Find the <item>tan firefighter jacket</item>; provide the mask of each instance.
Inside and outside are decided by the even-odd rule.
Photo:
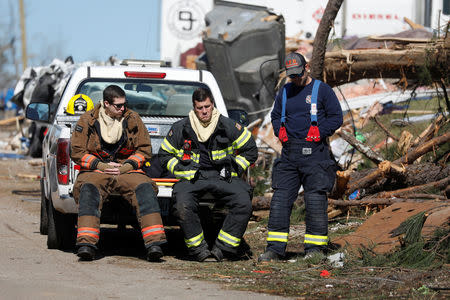
[[[94,109],[83,114],[80,118],[72,134],[71,141],[71,158],[76,164],[80,165],[82,171],[92,170],[96,170],[98,162],[115,162],[123,164],[128,162],[133,166],[134,170],[140,170],[143,166],[146,160],[149,160],[151,156],[151,146],[150,137],[146,127],[137,113],[129,109],[124,113],[123,130],[123,135],[119,142],[119,145],[111,151],[102,147],[100,131],[100,126],[98,121],[100,105],[99,103]]]

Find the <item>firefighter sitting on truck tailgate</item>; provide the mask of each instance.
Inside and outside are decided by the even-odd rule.
[[[286,75],[290,77],[292,83],[287,83],[280,91],[276,98],[271,116],[274,132],[281,141],[283,145],[281,158],[274,163],[272,185],[274,192],[270,206],[270,213],[268,225],[267,247],[265,252],[259,256],[259,261],[267,261],[278,260],[284,256],[288,238],[290,219],[293,203],[297,199],[299,188],[303,184],[306,213],[306,231],[304,241],[305,252],[308,257],[326,250],[328,242],[327,195],[334,185],[335,173],[335,162],[331,158],[326,138],[330,136],[342,125],[343,119],[340,104],[333,90],[326,84],[309,76],[309,67],[302,55],[294,52],[287,55],[285,61]]]
[[[226,117],[222,116],[214,106],[214,101],[210,91],[199,87],[192,95],[193,108],[187,117],[175,123],[164,140],[159,151],[159,155],[162,165],[181,180],[173,187],[174,213],[181,227],[189,253],[194,259],[201,262],[211,255],[219,262],[226,256],[235,256],[248,223],[252,210],[251,197],[251,188],[240,176],[257,159],[257,150],[255,142],[250,133],[246,128]],[[217,201],[223,201],[228,209],[228,213],[211,252],[205,240],[198,213],[199,209],[199,198],[207,192],[211,193]]]
[[[135,112],[126,108],[126,100],[125,93],[119,86],[109,85],[103,92],[103,101],[92,110],[85,113],[81,116],[73,132],[71,140],[71,156],[73,161],[82,167],[74,186],[74,197],[79,205],[77,243],[78,250],[77,254],[81,260],[92,260],[95,255],[96,245],[99,239],[100,229],[100,218],[103,202],[111,193],[116,192],[123,196],[135,209],[138,220],[140,224],[143,238],[147,252],[147,260],[152,261],[158,261],[163,255],[160,245],[166,242],[159,206],[156,196],[157,188],[153,181],[143,173],[142,168],[144,162],[151,157],[151,144],[148,132],[139,115]]]

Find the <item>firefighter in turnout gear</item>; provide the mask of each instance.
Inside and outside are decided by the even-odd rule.
[[[272,174],[272,185],[274,192],[270,206],[266,252],[259,256],[259,261],[267,261],[278,260],[284,256],[288,240],[290,221],[293,203],[297,198],[300,187],[303,186],[306,211],[306,231],[304,241],[305,252],[307,256],[316,255],[312,253],[323,253],[327,248],[328,242],[327,193],[331,191],[335,179],[336,165],[330,154],[327,140],[343,123],[342,111],[338,99],[330,86],[309,76],[309,67],[302,55],[294,52],[287,55],[285,61],[286,74],[291,79],[290,83],[285,84],[276,97],[271,115],[274,132],[283,144],[281,158],[274,162]]]
[[[166,240],[157,197],[157,185],[142,171],[143,163],[151,157],[151,144],[148,132],[139,115],[126,107],[126,100],[125,93],[118,85],[109,85],[103,92],[103,101],[92,110],[87,112],[81,116],[73,132],[71,140],[71,159],[82,168],[74,185],[74,197],[79,205],[77,243],[78,250],[77,254],[81,260],[92,260],[95,255],[96,245],[99,239],[100,231],[100,218],[103,202],[111,193],[117,192],[135,208],[137,218],[140,224],[144,243],[147,250],[147,260],[152,261],[159,261],[163,254],[161,246]]]
[[[252,191],[248,183],[240,177],[257,158],[257,148],[255,142],[250,133],[245,127],[228,118],[221,115],[214,106],[214,101],[209,90],[199,87],[192,95],[193,108],[187,117],[175,123],[164,140],[159,151],[159,155],[162,165],[168,169],[175,177],[181,179],[173,186],[174,213],[182,229],[189,253],[196,261],[203,261],[211,255],[219,262],[226,256],[236,255],[252,212],[251,195]],[[217,201],[223,201],[228,210],[221,229],[211,250],[206,242],[198,213],[199,209],[199,198],[207,192],[211,193]]]

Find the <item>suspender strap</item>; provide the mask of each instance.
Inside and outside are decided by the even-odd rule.
[[[315,80],[313,85],[311,99],[311,125],[313,125],[317,126],[318,119],[317,118],[317,105],[318,91],[321,81],[317,80]]]
[[[286,120],[286,104],[287,100],[286,89],[287,88],[283,87],[282,100],[282,111],[281,120],[281,124],[284,124]]]

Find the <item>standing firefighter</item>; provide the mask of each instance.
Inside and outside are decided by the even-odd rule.
[[[343,120],[341,107],[333,90],[326,84],[309,76],[309,67],[303,56],[297,53],[291,53],[286,56],[285,65],[286,73],[292,81],[282,88],[276,98],[271,116],[274,131],[283,144],[281,158],[274,163],[272,182],[274,193],[271,203],[268,227],[267,247],[265,252],[259,256],[259,261],[267,261],[278,260],[284,256],[288,240],[290,217],[294,201],[297,199],[299,188],[303,184],[306,213],[306,232],[304,242],[305,251],[308,256],[315,252],[325,252],[328,242],[327,193],[331,191],[335,178],[335,163],[331,158],[326,138],[330,136],[342,125]]]
[[[163,254],[160,245],[166,242],[165,234],[160,214],[160,210],[156,196],[157,188],[151,179],[145,175],[141,169],[144,163],[151,155],[151,145],[148,132],[139,115],[131,110],[127,110],[125,93],[119,86],[109,85],[103,92],[103,102],[81,116],[76,126],[71,139],[71,156],[74,162],[80,165],[81,169],[74,186],[74,198],[79,203],[77,245],[78,249],[77,255],[83,260],[92,260],[95,255],[96,245],[99,239],[100,229],[100,218],[103,202],[112,192],[117,192],[135,208],[137,218],[140,224],[144,241],[147,251],[147,258],[151,261],[158,261]]]
[[[222,260],[224,256],[237,254],[240,243],[250,217],[252,208],[251,201],[251,187],[240,177],[245,171],[257,158],[257,148],[250,132],[243,126],[222,115],[215,109],[211,91],[199,87],[192,95],[193,109],[186,118],[174,124],[162,144],[159,153],[162,165],[181,180],[173,186],[174,213],[182,229],[190,255],[198,261],[203,261],[211,255],[218,261]],[[209,191],[219,201],[223,201],[229,210],[211,252],[205,240],[198,213],[199,209],[199,198]]]

